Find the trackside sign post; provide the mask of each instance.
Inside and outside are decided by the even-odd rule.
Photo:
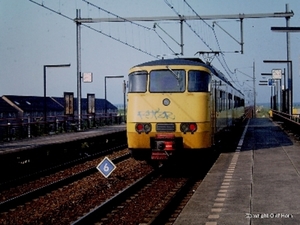
[[[100,172],[105,178],[108,178],[112,172],[116,169],[116,167],[113,163],[109,158],[105,157],[98,165],[97,168]]]

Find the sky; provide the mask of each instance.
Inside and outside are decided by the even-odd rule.
[[[278,0],[274,1],[266,0],[185,0],[132,0],[128,1],[120,0],[21,0],[1,0],[0,8],[0,95],[14,95],[43,96],[43,65],[52,65],[71,64],[71,67],[63,67],[47,68],[46,84],[47,96],[62,97],[64,92],[73,92],[77,97],[77,64],[76,41],[76,24],[73,20],[76,16],[76,9],[80,9],[81,18],[91,18],[142,17],[157,17],[182,15],[189,16],[201,16],[249,14],[285,12],[286,3],[295,14],[290,20],[290,26],[296,27],[300,25],[300,5],[297,0]],[[247,104],[253,102],[253,74],[255,74],[256,102],[261,103],[266,103],[270,101],[270,87],[258,85],[260,80],[265,80],[270,77],[262,77],[260,73],[271,73],[272,69],[286,69],[286,64],[263,63],[263,60],[286,60],[286,34],[270,31],[271,26],[286,26],[286,18],[261,18],[259,19],[243,19],[243,54],[234,52],[242,50],[239,44],[240,40],[240,20],[224,20],[226,19],[187,21],[183,26],[183,57],[196,57],[198,51],[222,51],[223,53],[212,60],[212,64],[225,74],[232,83],[244,92],[247,98]],[[129,70],[132,66],[159,58],[174,58],[176,54],[181,53],[180,45],[180,25],[178,21],[158,21],[156,22],[127,22],[83,24],[81,28],[81,72],[93,72],[93,83],[82,83],[82,98],[89,94],[95,94],[96,98],[104,98],[104,84],[105,76],[124,76],[124,78],[107,79],[107,99],[114,104],[123,104],[123,91],[122,82],[126,81]],[[293,63],[293,74],[294,102],[300,102],[299,87],[300,82],[299,69],[300,58],[299,53],[299,45],[300,33],[291,33],[290,37],[291,59]],[[44,6],[36,5],[33,1]]]

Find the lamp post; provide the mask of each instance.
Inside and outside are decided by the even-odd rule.
[[[107,94],[106,83],[106,79],[109,78],[124,78],[124,76],[105,76],[105,116],[107,112]]]
[[[126,123],[126,82],[127,81],[123,80],[123,101],[124,115],[123,114],[124,118],[124,123]]]
[[[289,33],[292,32],[300,32],[300,27],[290,27],[289,24],[289,17],[286,17],[286,27],[271,27],[271,31],[280,32],[284,32],[286,33],[287,45],[287,60],[284,62],[289,63],[290,63],[290,68],[288,64],[287,70],[288,84],[288,101],[289,105],[288,110],[290,115],[292,114],[293,102],[293,87],[292,66],[292,62],[290,59],[290,38]],[[289,11],[289,7],[287,3],[286,6],[286,12]]]
[[[47,116],[47,112],[46,95],[46,76],[47,68],[50,67],[48,68],[59,67],[69,67],[72,65],[70,64],[59,64],[55,65],[44,65],[43,68],[43,76],[44,80],[43,78],[44,90],[44,126],[46,127]]]
[[[285,73],[285,67],[283,71],[283,73],[281,75],[281,79],[279,79],[279,87],[277,91],[279,91],[279,95],[280,109],[281,111],[286,113],[287,112],[286,105],[286,101],[284,95],[285,97],[286,84]],[[264,76],[271,76],[272,78],[270,79],[274,79],[273,78],[273,73],[261,73],[261,77],[262,76],[265,78]],[[268,82],[268,80],[261,80],[260,83],[261,81],[260,85],[269,85]],[[281,69],[277,69],[275,70],[280,70],[282,71]],[[272,91],[271,92],[271,98],[272,96]],[[271,85],[271,90],[272,90],[272,86]],[[272,107],[272,104],[271,105]]]
[[[287,85],[288,91],[288,114],[291,115],[292,115],[293,103],[293,70],[292,61],[290,60],[265,60],[262,62],[267,63],[288,63],[288,65],[290,69],[290,73],[288,75]]]

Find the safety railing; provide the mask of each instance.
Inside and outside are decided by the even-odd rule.
[[[271,114],[271,118],[272,116],[273,120],[283,122],[287,127],[295,132],[300,133],[300,114],[295,114],[291,115],[286,113],[274,110],[272,110]]]
[[[27,138],[37,137],[45,135],[50,135],[62,133],[73,132],[78,131],[78,121],[76,116],[66,116],[63,115],[59,116],[48,116],[45,122],[43,117],[32,117],[12,118],[0,119],[0,142],[7,141],[17,140]],[[82,115],[81,126],[81,130],[95,129],[102,126],[118,124],[124,123],[124,116],[119,115],[115,114],[104,114]]]

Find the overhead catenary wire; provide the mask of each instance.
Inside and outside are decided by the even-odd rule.
[[[141,27],[148,30],[152,30],[152,28],[145,26],[135,22],[129,20],[123,17],[119,16],[116,14],[104,9],[105,8],[102,8],[86,0],[81,0],[86,3],[87,3],[87,4],[92,6],[107,13],[108,14],[109,14],[124,21],[124,22],[128,22],[140,27]]]
[[[189,7],[196,16],[211,29],[214,35],[216,41],[217,47],[218,45],[219,52],[221,52],[220,56],[217,55],[216,57],[221,65],[224,69],[226,73],[233,82],[233,79],[231,75],[232,74],[234,74],[229,67],[224,57],[223,51],[222,50],[216,33],[214,27],[210,25],[204,20],[201,17],[192,7],[186,0],[183,0],[185,4]],[[197,33],[197,35],[210,50],[213,51],[211,47],[207,45],[207,44]],[[193,32],[196,34],[196,33],[194,30]],[[168,0],[164,0],[165,2]]]
[[[178,56],[179,54],[175,52],[165,39],[158,33],[156,29],[149,27],[143,25],[129,20],[107,10],[92,3],[87,0],[80,0],[87,4],[88,12],[92,7],[97,9],[100,16],[100,11],[102,11],[110,16],[119,18],[125,22],[125,25],[130,22],[132,33],[131,33],[132,39],[132,43],[127,42],[131,40],[126,36],[131,34],[125,28],[125,35],[120,36],[120,32],[118,28],[117,36],[111,33],[111,28],[109,25],[109,32],[104,31],[103,27],[95,28],[94,26],[81,23],[81,25],[105,36],[109,38],[127,46],[133,49],[148,55],[155,58],[159,58],[158,55],[160,54],[152,54],[151,52],[144,49],[140,39],[137,45],[135,43],[137,38],[141,38],[141,30],[138,30],[138,35],[135,35],[134,32],[133,27],[137,26],[139,28],[143,29],[156,35],[159,39],[172,53],[172,55]],[[176,9],[170,4],[168,0],[164,0],[167,5],[181,18],[182,18],[185,23],[202,42],[213,52],[213,49],[203,37],[188,23],[184,19]],[[204,20],[201,17],[191,6],[186,0],[183,0],[184,2],[183,6],[187,5],[189,9],[199,17],[204,24],[210,29],[215,37],[217,45],[221,52],[221,48],[215,31],[211,25],[210,25]],[[59,5],[59,10],[55,10],[45,5],[45,1],[42,1],[42,3],[39,3],[33,0],[28,0],[50,11],[70,20],[74,22],[74,19],[64,14]],[[221,65],[232,80],[230,73],[233,74],[226,62],[223,54],[217,58]],[[152,35],[149,33],[150,35],[145,35],[149,39],[148,42],[153,41],[149,36]],[[175,39],[171,37],[172,40],[179,44]],[[153,48],[149,48],[149,49],[153,51]],[[211,41],[211,38],[207,39]],[[145,42],[145,47],[146,45],[146,39]],[[167,36],[170,37],[170,35]]]
[[[213,51],[213,50],[205,40],[198,34],[186,20],[183,20],[184,22],[197,37],[212,51]],[[168,0],[164,0],[165,3],[172,9],[175,14],[177,14],[177,15],[180,19],[182,16],[174,7]],[[200,19],[202,18],[200,17],[199,17]]]
[[[101,34],[107,37],[127,46],[143,53],[155,58],[159,58],[157,56],[140,48],[119,39],[113,36],[108,33],[106,33],[103,31],[95,28],[89,25],[82,23],[81,24],[81,25],[92,30]],[[28,0],[31,2],[48,10],[52,12],[65,18],[74,22],[74,19],[66,15],[59,11],[57,11],[51,8],[46,6],[44,2],[40,3],[33,0]],[[149,28],[144,26],[140,26],[142,27],[149,30]],[[122,18],[120,17],[119,17],[116,15],[118,18]],[[107,11],[107,13],[111,13],[109,12]],[[132,24],[134,23],[132,22],[131,22]],[[113,15],[112,12],[111,14]],[[83,1],[85,0],[81,0]],[[135,22],[134,24],[136,24]]]
[[[156,23],[155,22],[154,28],[151,28],[140,24],[129,20],[123,17],[119,16],[116,14],[104,9],[103,8],[96,5],[86,0],[81,0],[86,3],[92,6],[109,14],[117,18],[119,18],[125,22],[128,22],[132,24],[145,29],[149,31],[150,30],[155,32],[155,33],[159,38],[165,45],[174,55],[178,55],[163,38],[162,36],[158,34],[158,33],[155,29],[155,25],[157,26],[165,33],[174,41],[179,45],[180,45],[177,41],[168,34]],[[139,35],[140,37],[140,32],[138,29]],[[140,47],[137,49],[141,49],[141,45]],[[139,40],[140,42],[140,39]]]

